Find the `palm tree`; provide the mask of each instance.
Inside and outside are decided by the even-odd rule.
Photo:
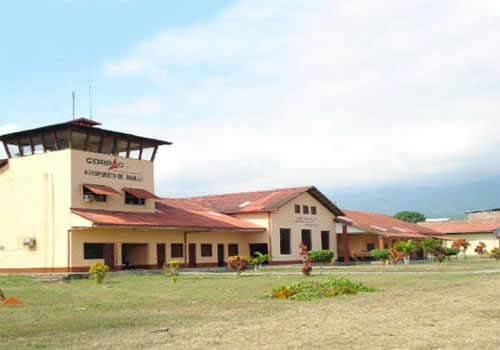
[[[404,253],[405,254],[404,258],[404,262],[405,264],[409,264],[411,253],[418,251],[420,248],[416,242],[410,239],[406,241],[400,241],[395,244],[394,245],[394,249],[398,250]]]
[[[421,240],[420,243],[421,248],[425,251],[428,260],[430,260],[431,256],[430,252],[436,247],[442,245],[442,241],[431,237],[428,237]]]

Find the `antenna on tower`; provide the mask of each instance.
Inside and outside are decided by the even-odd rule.
[[[89,90],[89,119],[92,120],[92,100],[91,87],[90,70],[88,70]]]

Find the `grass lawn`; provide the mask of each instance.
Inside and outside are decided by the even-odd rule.
[[[471,260],[441,265],[438,269],[435,265],[400,266],[395,269],[398,273],[375,273],[362,266],[346,268],[354,275],[343,276],[379,289],[375,292],[313,301],[272,300],[259,298],[264,292],[277,285],[305,279],[300,275],[272,272],[255,274],[243,273],[239,279],[233,274],[182,274],[175,285],[163,276],[144,275],[107,277],[101,286],[90,280],[80,280],[67,283],[44,283],[28,277],[0,276],[0,287],[6,295],[18,297],[27,303],[27,307],[0,307],[0,349],[316,349],[500,349],[500,263],[489,260],[479,262]],[[329,269],[319,276],[319,268],[315,268],[312,280],[324,280],[327,275],[343,272],[344,268]],[[492,273],[477,272],[491,269]],[[377,267],[390,271],[391,267]]]

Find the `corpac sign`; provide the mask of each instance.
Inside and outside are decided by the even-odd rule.
[[[142,174],[128,171],[123,162],[119,162],[115,156],[114,161],[99,158],[87,157],[85,161],[89,165],[97,166],[101,166],[107,170],[99,170],[87,169],[84,171],[84,175],[91,176],[107,178],[130,181],[142,182],[143,178]]]

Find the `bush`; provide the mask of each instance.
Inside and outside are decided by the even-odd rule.
[[[361,283],[356,283],[344,278],[329,277],[325,281],[321,282],[308,281],[294,282],[276,287],[269,293],[267,293],[263,296],[275,299],[308,300],[318,299],[338,296],[343,295],[353,295],[359,292],[366,292],[375,291],[375,289],[366,286]]]
[[[487,254],[486,248],[486,244],[483,242],[479,242],[475,249],[475,251],[478,255],[482,255]]]
[[[494,248],[490,251],[489,256],[491,258],[495,258],[497,262],[498,261],[500,260],[500,248]]]
[[[262,268],[262,264],[265,262],[269,261],[273,257],[269,254],[263,254],[257,251],[255,253],[256,257],[247,257],[249,264],[254,265],[255,272],[256,271],[260,271]]]
[[[330,250],[313,250],[309,252],[311,260],[314,262],[323,263],[331,262],[334,256],[334,252]],[[323,264],[319,265],[322,269],[323,265]]]
[[[440,263],[446,258],[446,253],[445,248],[444,248],[441,246],[436,246],[430,250],[430,254]]]
[[[404,241],[399,241],[393,245],[394,249],[404,253],[403,257],[404,261],[405,264],[409,264],[411,258],[411,254],[414,252],[418,251],[420,248],[418,244],[414,241],[411,239]]]
[[[389,260],[389,253],[388,249],[375,249],[370,251],[370,255],[376,259],[380,261],[384,264]]]
[[[464,239],[458,239],[453,241],[452,246],[453,249],[458,249],[460,253],[460,248],[462,248],[464,254],[464,258],[466,258],[466,251],[468,247],[470,245],[469,241],[468,241]]]
[[[300,250],[299,253],[302,256],[303,264],[301,271],[305,277],[310,276],[310,275],[312,271],[312,263],[310,255],[310,252],[307,251],[307,246],[302,242],[300,242],[299,245]]]
[[[171,260],[169,263],[165,262],[163,266],[163,272],[168,278],[169,276],[174,284],[177,280],[179,275],[179,264],[178,260]]]
[[[355,250],[351,250],[350,253],[351,258],[356,261],[357,265],[359,262],[359,261],[362,257],[362,252],[359,250],[353,249]]]
[[[91,275],[90,278],[95,279],[97,283],[101,284],[103,281],[107,272],[109,271],[109,267],[106,265],[101,264],[100,262],[96,262],[90,267],[89,271]]]
[[[451,258],[451,256],[456,256],[458,255],[460,251],[459,249],[449,248],[445,248],[445,254],[449,261]]]
[[[393,248],[388,251],[389,255],[389,261],[392,263],[390,264],[396,265],[405,255],[405,253],[395,249]]]
[[[227,261],[227,267],[235,271],[238,277],[239,277],[242,271],[248,266],[249,262],[246,258],[238,255],[234,256],[231,256]]]

